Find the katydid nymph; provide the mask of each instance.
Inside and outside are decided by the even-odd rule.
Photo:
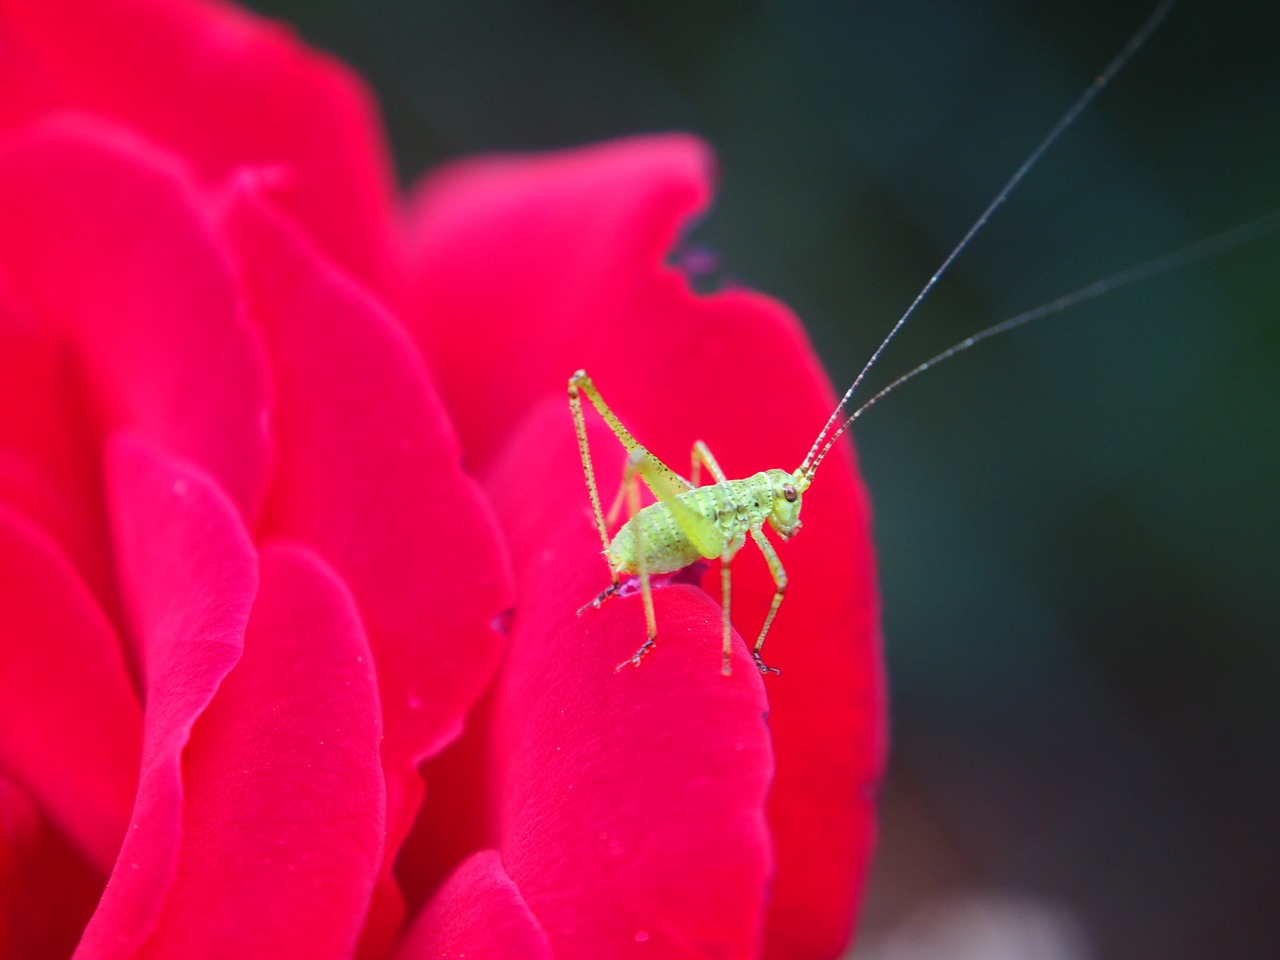
[[[691,476],[688,480],[648,451],[617,418],[586,371],[578,370],[568,381],[568,393],[591,506],[611,579],[610,585],[578,612],[599,606],[619,592],[628,576],[639,580],[647,635],[633,655],[616,666],[638,665],[653,648],[658,634],[651,577],[676,571],[705,559],[721,561],[722,623],[722,674],[730,674],[731,631],[731,562],[750,537],[763,555],[773,579],[774,595],[751,650],[761,673],[779,672],[764,663],[761,650],[787,591],[788,579],[782,560],[763,529],[769,525],[784,542],[799,532],[801,502],[823,460],[852,424],[880,399],[917,375],[989,338],[1120,288],[1239,246],[1280,228],[1280,214],[1274,213],[1217,236],[1126,269],[980,331],[909,370],[847,413],[855,392],[890,343],[955,260],[1040,159],[1139,50],[1164,19],[1177,0],[1162,0],[1146,21],[1042,139],[931,276],[870,357],[818,433],[804,460],[795,469],[768,469],[743,479],[728,479],[705,442],[693,443]],[[628,453],[621,486],[607,513],[603,508],[589,450],[582,398],[584,394]],[[658,501],[642,508],[639,486],[642,482]],[[611,536],[609,532],[625,505],[628,520]],[[704,469],[713,482],[699,484]]]

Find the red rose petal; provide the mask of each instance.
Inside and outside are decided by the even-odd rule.
[[[141,710],[126,673],[118,637],[69,562],[41,531],[0,503],[0,664],[0,767],[9,778],[22,783],[104,877],[110,870],[125,832],[136,786],[141,732]]]
[[[783,676],[769,686],[772,729],[780,766],[767,810],[777,846],[778,870],[768,916],[765,957],[778,959],[838,957],[846,946],[861,900],[876,835],[876,794],[887,750],[886,695],[879,627],[879,596],[869,533],[869,505],[846,444],[829,456],[805,502],[805,526],[798,539],[785,545],[781,556],[793,581],[778,622],[767,643],[767,660],[780,666]],[[756,576],[757,597],[768,594],[767,576]]]
[[[47,823],[31,800],[0,777],[0,901],[6,908],[0,911],[0,957],[28,960],[39,960],[68,957],[75,948],[81,928],[92,913],[101,891],[102,877],[72,849],[64,834]]]
[[[440,889],[430,904],[416,920],[407,938],[396,954],[396,960],[435,960],[446,957],[465,957],[471,960],[551,960],[553,955],[545,934],[503,867],[499,855],[493,850],[483,850],[464,861]]]
[[[421,765],[419,772],[427,788],[420,808],[409,833],[396,851],[394,873],[408,910],[416,914],[465,858],[475,851],[492,846],[495,840],[490,821],[492,686],[468,715],[463,733],[444,750]]]
[[[97,0],[92,4],[67,0],[9,0],[0,11],[0,87],[8,101],[0,117],[13,122],[58,109],[83,109],[130,125],[188,158],[204,181],[216,184],[242,165],[276,166],[286,170],[293,189],[285,201],[290,212],[329,254],[374,289],[385,290],[390,276],[391,166],[371,99],[361,81],[344,65],[298,42],[286,26],[269,23],[229,4],[154,0]]]
[[[615,669],[645,637],[639,596],[618,599],[578,617],[574,611],[608,582],[594,527],[584,509],[584,488],[566,412],[557,405],[539,409],[495,465],[489,484],[511,536],[521,594],[508,659],[498,691],[494,721],[496,814],[503,862],[560,957],[682,956],[749,957],[758,948],[766,883],[773,864],[763,806],[773,768],[762,683],[740,640],[735,646],[732,678],[719,673],[721,631],[718,607],[695,587],[675,586],[657,590],[660,642],[640,668]],[[604,469],[622,468],[619,455],[602,455]]]
[[[67,555],[81,578],[110,618],[118,617],[103,501],[99,460],[100,437],[86,407],[84,391],[73,352],[57,335],[21,318],[18,306],[4,303],[6,291],[0,290],[0,502],[8,502],[48,534]]]
[[[496,530],[477,486],[460,468],[457,439],[411,342],[381,305],[332,266],[290,225],[248,188],[236,191],[227,207],[226,226],[241,259],[252,310],[263,331],[275,374],[275,430],[280,448],[275,481],[262,522],[262,534],[294,537],[313,545],[352,585],[376,651],[387,724],[388,753],[418,761],[456,736],[461,719],[495,670],[501,646],[491,619],[511,602]]]
[[[180,758],[193,725],[241,654],[245,627],[257,585],[256,554],[233,504],[205,472],[158,449],[152,442],[136,435],[115,437],[107,448],[107,490],[123,594],[139,647],[146,684],[142,760],[137,797],[129,831],[97,911],[85,931],[77,956],[99,958],[127,955],[150,928],[173,880],[181,836],[183,790]]]
[[[249,621],[243,656],[196,725],[183,762],[186,796],[177,876],[143,956],[179,958],[257,956],[350,957],[362,926],[383,850],[385,794],[379,754],[381,723],[372,659],[354,602],[337,576],[303,547],[277,546],[262,552],[262,584]]]
[[[493,160],[461,165],[425,183],[418,200],[416,329],[456,417],[469,459],[481,463],[501,447],[514,415],[545,402],[564,404],[565,381],[576,368],[585,367],[623,420],[660,458],[683,472],[693,440],[705,439],[730,477],[798,465],[836,400],[795,318],[773,300],[738,289],[697,297],[680,272],[662,263],[680,229],[708,201],[706,150],[686,137],[631,140],[547,157]],[[803,534],[778,549],[791,586],[764,651],[783,674],[768,684],[778,773],[769,805],[778,863],[767,929],[768,956],[835,956],[846,939],[874,833],[871,798],[883,761],[885,727],[876,588],[867,498],[844,446],[827,461],[805,500]],[[752,546],[734,564],[733,620],[747,634],[757,630],[774,590],[768,571]],[[510,533],[531,522],[522,515],[537,509],[526,494],[506,523]],[[597,468],[606,499],[616,490],[617,469]],[[711,571],[706,585],[718,597],[718,575]],[[560,431],[573,436],[567,410]],[[562,600],[574,607],[590,597]]]
[[[518,413],[533,399],[560,392],[575,367],[611,356],[614,366],[626,366],[634,350],[645,356],[674,323],[651,328],[637,297],[677,296],[685,281],[676,271],[659,267],[687,217],[704,209],[710,198],[705,172],[711,159],[699,142],[681,135],[613,143],[538,157],[484,159],[454,164],[425,179],[413,199],[410,260],[413,282],[409,318],[463,439],[469,462],[481,469]],[[681,334],[661,346],[677,351],[686,338]]]
[[[262,355],[241,315],[240,295],[226,251],[201,209],[203,202],[170,158],[115,128],[81,120],[74,124],[49,125],[12,142],[0,156],[0,258],[10,285],[37,320],[71,341],[86,372],[98,416],[109,424],[137,426],[157,438],[166,448],[206,467],[216,476],[247,518],[253,518],[266,484],[268,452],[265,425],[266,387]]]
[[[496,671],[503,642],[493,626],[494,616],[511,605],[511,588],[495,525],[476,485],[460,468],[457,439],[412,342],[382,306],[323,257],[245,181],[228,199],[226,227],[240,255],[252,310],[261,325],[275,372],[275,430],[279,446],[276,478],[263,518],[262,533],[301,539],[316,548],[353,589],[375,652],[386,727],[384,754],[388,779],[388,851],[393,854],[408,830],[422,798],[418,764],[458,735],[463,718]],[[384,880],[391,885],[389,857]]]

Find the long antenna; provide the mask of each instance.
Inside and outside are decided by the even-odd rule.
[[[1232,250],[1265,235],[1280,231],[1280,209],[1259,218],[1183,248],[1167,253],[1114,273],[980,331],[917,365],[885,386],[858,407],[830,436],[807,467],[807,475],[811,477],[838,439],[868,410],[880,400],[907,382],[942,362],[969,349],[982,341],[1045,317],[1059,313],[1115,290]]]
[[[798,473],[811,478],[816,467],[815,459],[829,430],[837,421],[859,385],[887,347],[958,256],[1046,152],[1123,68],[1165,19],[1177,0],[1161,0],[1153,12],[1106,67],[1093,81],[1039,143],[973,224],[925,284],[870,357],[841,399],[815,440]]]

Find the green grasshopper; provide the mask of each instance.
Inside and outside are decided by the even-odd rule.
[[[1064,114],[990,203],[890,330],[836,406],[800,466],[793,471],[772,468],[743,479],[728,479],[703,441],[693,443],[691,479],[686,480],[642,446],[613,413],[586,372],[580,369],[568,380],[568,394],[591,504],[612,584],[578,612],[597,607],[620,591],[625,576],[639,579],[647,630],[646,639],[633,655],[615,668],[638,664],[656,643],[657,633],[650,577],[674,572],[702,560],[721,560],[723,645],[722,674],[730,674],[731,631],[730,606],[732,560],[750,537],[765,557],[776,591],[751,652],[761,673],[779,673],[761,660],[761,649],[786,593],[789,579],[776,550],[763,531],[768,524],[785,542],[799,532],[802,496],[811,486],[818,466],[842,435],[875,403],[910,379],[984,340],[1122,287],[1234,248],[1280,228],[1280,213],[1273,213],[1209,239],[1121,271],[980,331],[911,369],[862,403],[833,430],[856,390],[886,348],[947,269],[1040,158],[1148,39],[1176,1],[1163,0],[1115,58]],[[602,508],[588,444],[582,399],[584,393],[628,453],[622,484],[607,516]],[[640,508],[638,481],[645,483],[658,502]],[[625,502],[629,519],[611,538],[609,532]],[[703,468],[713,477],[713,485],[699,485]]]
[[[645,641],[632,657],[618,665],[637,664],[655,644],[657,633],[650,576],[677,571],[703,559],[721,559],[723,626],[722,673],[730,674],[731,629],[730,612],[730,563],[750,535],[764,556],[775,583],[775,594],[752,653],[761,673],[779,672],[763,663],[759,652],[785,593],[788,578],[775,549],[762,531],[767,522],[785,541],[799,532],[801,497],[810,484],[816,464],[812,456],[794,473],[775,468],[738,481],[728,479],[705,443],[697,440],[692,448],[692,481],[682,478],[641,445],[611,411],[585,371],[579,370],[569,380],[568,393],[592,507],[613,582],[589,606],[598,606],[619,591],[623,575],[639,576],[648,633]],[[590,455],[581,398],[584,393],[629,453],[621,488],[606,519],[602,508]],[[611,540],[608,532],[624,500],[628,503],[630,518]],[[637,477],[653,492],[659,501],[640,510]],[[699,487],[698,480],[704,466],[716,483]]]

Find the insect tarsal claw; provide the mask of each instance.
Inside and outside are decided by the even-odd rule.
[[[653,647],[657,637],[647,639],[635,653],[629,658],[619,663],[615,668],[615,673],[620,672],[626,665],[638,666],[643,658]]]
[[[612,596],[619,592],[621,588],[621,583],[617,582],[612,584],[607,588],[599,593],[594,599],[577,610],[577,615],[580,616],[589,608],[598,608],[607,600]]]
[[[780,669],[766,665],[758,653],[753,653],[754,660],[762,675],[767,675],[771,673],[776,676],[780,676]]]

